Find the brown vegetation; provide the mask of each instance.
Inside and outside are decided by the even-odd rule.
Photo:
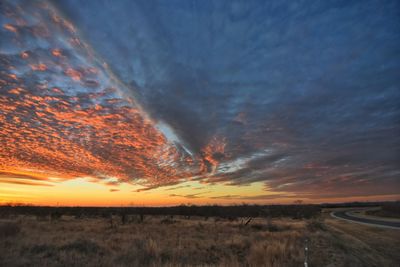
[[[10,237],[15,237],[20,231],[21,230],[19,224],[14,222],[4,221],[6,222],[1,222],[0,227],[0,238],[4,239]]]
[[[103,217],[85,218],[70,216],[50,216],[46,218],[27,215],[15,215],[1,221],[0,228],[0,266],[233,266],[303,266],[305,240],[309,238],[309,266],[398,266],[399,258],[394,252],[400,244],[395,238],[400,236],[395,230],[378,230],[328,219],[324,221],[323,217],[311,219],[282,219],[254,218],[246,225],[247,219],[225,219],[216,217],[207,219],[193,216],[189,219],[185,216],[162,216],[116,215]],[[371,237],[375,245],[370,245],[368,240],[363,240],[358,235]],[[392,251],[385,249],[389,246],[393,246]]]
[[[379,209],[375,210],[367,211],[367,215],[377,216],[391,218],[396,218],[400,219],[400,202],[393,202],[391,203],[386,203],[382,205],[381,206]]]

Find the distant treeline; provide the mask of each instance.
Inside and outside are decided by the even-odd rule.
[[[383,202],[356,202],[336,203],[327,203],[321,204],[319,205],[323,208],[334,208],[353,207],[366,207],[385,206],[397,206],[397,208],[400,204],[400,201],[385,201]]]
[[[64,215],[79,217],[108,217],[112,215],[119,215],[123,216],[130,215],[137,215],[141,216],[148,215],[173,216],[175,215],[189,217],[193,216],[208,217],[217,217],[229,219],[233,219],[241,217],[266,217],[270,218],[283,217],[289,217],[294,219],[311,218],[320,214],[323,208],[360,207],[364,207],[381,206],[383,210],[387,209],[399,211],[400,207],[400,201],[395,202],[359,202],[311,205],[311,204],[275,205],[242,205],[226,206],[212,205],[206,206],[184,205],[169,207],[59,207],[43,206],[21,205],[6,205],[0,206],[0,217],[12,215],[32,215],[40,217],[48,216],[57,217]]]
[[[0,206],[0,217],[19,214],[40,216],[67,215],[79,217],[96,217],[100,216],[105,217],[112,215],[162,215],[166,216],[170,215],[185,216],[217,217],[230,219],[234,219],[240,217],[288,217],[296,219],[309,218],[319,215],[321,211],[321,205],[250,205],[220,206],[216,205],[208,206],[183,205],[170,207],[57,207],[35,206],[13,206]]]

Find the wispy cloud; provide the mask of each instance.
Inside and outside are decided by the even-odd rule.
[[[207,192],[203,192],[191,194],[171,194],[168,196],[173,197],[182,197],[191,199],[196,198],[205,197],[201,195],[207,194],[213,192],[211,191],[205,191]]]
[[[236,199],[240,198],[240,195],[220,195],[222,196],[217,196],[209,197],[212,199]]]
[[[21,185],[38,186],[53,186],[53,184],[47,183],[46,182],[34,181],[27,179],[13,179],[1,178],[0,181],[0,183],[12,184]]]
[[[108,191],[113,192],[119,192],[121,190],[117,189],[111,189]]]
[[[189,185],[183,185],[179,186],[170,188],[166,188],[165,191],[169,191],[176,190],[184,188],[188,188],[192,186]]]

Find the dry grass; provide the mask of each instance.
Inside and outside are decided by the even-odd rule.
[[[310,266],[395,266],[399,259],[393,252],[384,251],[384,247],[373,249],[363,241],[355,242],[351,233],[365,235],[371,229],[347,229],[344,223],[333,221],[324,222],[320,220],[306,221],[285,219],[277,220],[256,219],[246,226],[237,221],[212,220],[175,218],[171,220],[161,217],[147,217],[144,223],[130,223],[123,225],[119,222],[116,227],[111,227],[108,219],[87,219],[63,218],[59,221],[45,221],[30,217],[14,218],[14,224],[21,230],[0,239],[0,266],[231,266],[302,266],[304,258],[304,241],[306,237],[310,239]],[[381,239],[385,245],[399,245],[395,239]],[[377,235],[380,239],[381,232],[373,230]],[[380,265],[374,263],[385,263]]]
[[[335,244],[344,252],[340,254],[342,261],[346,263],[346,266],[400,266],[400,230],[397,230],[381,228],[354,223],[329,218],[325,221],[330,233],[334,238]]]
[[[5,239],[10,237],[14,237],[18,235],[18,234],[21,230],[19,224],[11,221],[5,221],[0,224],[0,237],[1,239]]]

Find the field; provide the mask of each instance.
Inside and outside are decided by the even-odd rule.
[[[309,249],[308,258],[308,266],[400,266],[400,231],[370,227],[337,220],[330,217],[326,211],[312,218],[293,219],[288,217],[272,218],[256,217],[234,218],[158,215],[126,215],[96,216],[92,217],[65,215],[60,216],[10,215],[2,215],[0,223],[0,266],[233,266],[304,266],[306,242]]]
[[[377,216],[381,216],[389,218],[400,218],[400,204],[397,202],[393,203],[386,203],[382,205],[378,209],[370,211],[367,212],[368,215]]]

